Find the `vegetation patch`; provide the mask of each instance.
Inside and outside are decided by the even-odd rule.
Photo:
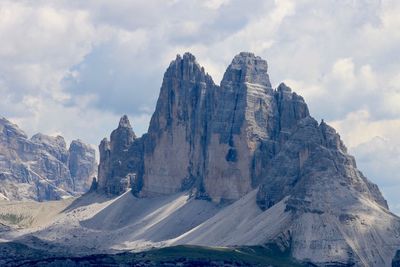
[[[6,225],[15,226],[25,227],[30,225],[32,224],[34,220],[33,217],[20,214],[8,213],[0,213],[0,222]]]
[[[19,247],[13,251],[19,253],[10,253],[11,251],[3,255],[14,255],[13,259],[3,259],[3,263],[11,263],[21,266],[140,266],[144,267],[151,266],[221,266],[229,267],[244,266],[255,266],[298,267],[307,266],[298,262],[289,256],[290,252],[281,252],[277,246],[228,247],[230,248],[218,247],[207,247],[182,245],[171,247],[162,248],[136,253],[129,253],[92,255],[80,257],[45,255],[36,251],[30,252],[28,247]],[[26,253],[22,252],[28,250]],[[22,256],[25,254],[27,257]]]

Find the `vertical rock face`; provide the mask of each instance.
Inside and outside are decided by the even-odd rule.
[[[91,185],[93,177],[97,176],[97,164],[95,158],[95,150],[88,145],[84,143],[80,140],[73,140],[70,145],[68,152],[69,152],[68,165],[74,187],[73,190],[76,192],[82,193],[86,192]]]
[[[151,120],[148,134],[145,138],[144,170],[142,195],[147,196],[173,193],[181,190],[190,188],[202,174],[201,167],[204,160],[204,150],[208,119],[210,112],[207,101],[211,94],[216,88],[210,76],[206,74],[196,61],[193,55],[187,53],[182,57],[178,56],[170,65],[165,74],[155,112]]]
[[[137,177],[142,174],[143,156],[143,148],[141,139],[137,139],[133,131],[127,116],[126,115],[121,118],[117,129],[113,131],[109,142],[107,139],[103,139],[99,147],[100,155],[100,163],[98,169],[99,180],[98,183],[98,189],[106,192],[106,193],[118,195],[132,187],[139,186]],[[134,189],[134,193],[138,190]]]
[[[58,199],[73,195],[79,192],[86,191],[90,185],[85,182],[89,177],[86,176],[84,169],[91,170],[90,176],[95,175],[94,171],[96,166],[94,150],[85,145],[79,141],[73,141],[69,150],[67,150],[64,138],[60,136],[54,137],[41,134],[36,134],[29,140],[25,133],[16,126],[5,119],[1,117],[0,122],[0,192],[3,198],[13,200],[30,199],[42,201]],[[79,153],[76,146],[78,143],[81,148]]]
[[[211,198],[216,200],[221,199],[234,200],[239,198],[256,186],[262,174],[262,167],[274,154],[279,148],[279,144],[282,132],[296,124],[300,118],[308,117],[308,109],[302,98],[293,93],[284,85],[280,85],[277,91],[272,89],[267,72],[267,62],[251,53],[241,53],[235,57],[225,73],[220,87],[216,91],[213,98],[215,110],[213,112],[212,130],[209,143],[207,171],[204,181],[205,188]]]
[[[287,208],[295,210],[323,212],[332,207],[340,207],[340,203],[349,203],[358,199],[362,196],[372,200],[388,210],[387,204],[376,186],[366,179],[361,172],[357,170],[354,158],[346,153],[346,148],[335,130],[322,121],[320,125],[310,117],[303,119],[292,131],[292,134],[275,157],[265,173],[264,179],[260,187],[257,200],[259,205],[262,209],[267,209],[283,199],[290,195]]]

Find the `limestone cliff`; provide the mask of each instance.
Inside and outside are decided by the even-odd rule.
[[[193,55],[187,53],[183,57],[177,56],[176,60],[171,63],[165,74],[155,112],[151,120],[148,134],[144,139],[145,143],[144,166],[142,196],[149,195],[168,194],[190,188],[203,177],[209,134],[208,124],[211,119],[212,111],[211,101],[213,92],[217,88],[211,78],[196,61]]]
[[[95,156],[95,150],[91,147],[82,141],[78,139],[79,140],[73,140],[70,145],[68,151],[69,156],[68,161],[68,166],[73,183],[73,191],[77,193],[83,193],[87,191],[90,187],[92,182],[93,177],[97,176],[97,164]]]
[[[118,195],[124,192],[128,189],[137,185],[137,177],[142,174],[143,156],[143,148],[141,139],[137,139],[133,131],[127,116],[123,116],[120,121],[117,129],[113,131],[109,142],[105,137],[102,141],[99,147],[100,155],[100,163],[98,169],[98,174],[99,178],[98,183],[98,189],[110,194]],[[134,192],[139,191],[134,188]]]
[[[26,134],[15,125],[4,118],[0,118],[0,196],[5,199],[14,200],[19,200],[28,199],[41,201],[58,199],[87,191],[90,186],[90,180],[96,173],[95,150],[79,141],[73,141],[68,151],[66,145],[64,138],[60,136],[54,137],[38,133],[29,139]]]

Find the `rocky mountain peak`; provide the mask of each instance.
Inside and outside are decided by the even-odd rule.
[[[27,136],[17,125],[10,122],[10,121],[3,117],[0,117],[0,128],[1,136],[4,137],[12,136],[24,138],[27,138]]]
[[[127,115],[123,115],[120,119],[119,123],[118,128],[132,128],[132,127],[129,120]]]
[[[170,79],[174,79],[175,81],[180,80],[189,82],[193,82],[200,79],[204,79],[205,75],[204,68],[201,67],[196,60],[195,56],[187,52],[183,56],[177,55],[175,60],[171,62],[164,76],[164,81],[168,81]],[[207,75],[207,79],[211,79],[211,77]]]
[[[95,151],[81,141],[73,141],[68,151],[63,136],[50,136],[40,133],[36,134],[29,139],[26,134],[15,125],[3,118],[0,121],[0,152],[0,194],[11,200],[22,200],[26,199],[43,201],[46,200],[54,200],[84,192],[88,190],[90,186],[86,181],[96,175]]]
[[[256,84],[270,88],[272,87],[269,79],[268,70],[268,66],[267,62],[260,57],[248,52],[241,52],[233,58],[232,63],[228,67],[224,75],[221,85],[225,83],[247,83]]]
[[[117,130],[112,131],[109,142],[105,137],[101,142],[99,146],[100,156],[100,163],[98,167],[98,181],[96,181],[96,189],[104,193],[117,195],[122,193],[131,188],[131,181],[135,181],[141,170],[143,162],[143,150],[141,138],[137,138],[133,131],[128,118],[127,115],[121,117]]]
[[[301,260],[316,262],[316,266],[388,266],[399,243],[398,232],[400,221],[388,211],[388,206],[378,187],[367,179],[357,168],[355,160],[347,151],[337,132],[325,122],[318,123],[310,114],[304,99],[283,82],[274,91],[269,80],[267,62],[251,53],[242,53],[235,56],[225,73],[220,86],[216,86],[191,54],[177,57],[168,68],[164,76],[156,108],[151,120],[148,133],[128,144],[121,138],[125,145],[115,150],[106,140],[100,144],[99,189],[115,195],[123,193],[130,186],[137,197],[142,198],[173,194],[182,191],[189,191],[194,198],[219,203],[233,203],[231,211],[203,226],[192,239],[196,244],[213,240],[222,245],[231,234],[233,245],[243,244],[243,236],[249,235],[246,244],[258,244],[275,243],[283,250],[288,249],[293,256]],[[215,237],[214,229],[219,226],[223,234]],[[232,225],[231,231],[226,227],[234,221],[243,221]],[[242,231],[236,231],[239,224],[243,225]],[[371,213],[378,214],[372,220]],[[253,213],[249,217],[247,208]],[[247,224],[254,219],[253,226]],[[241,209],[243,203],[249,204]]]
[[[196,57],[192,54],[189,52],[185,52],[183,56],[183,60],[187,61],[196,62]]]
[[[127,115],[125,115],[121,117],[117,130],[116,128],[111,134],[110,139],[110,146],[111,150],[120,150],[127,149],[134,139],[136,139],[136,136],[132,128],[128,118]]]
[[[59,135],[55,136],[51,136],[40,133],[37,133],[31,137],[31,140],[35,142],[41,143],[45,145],[52,146],[57,146],[61,148],[66,148],[66,144],[65,139],[61,136]]]
[[[281,82],[277,88],[278,93],[279,92],[283,92],[290,93],[292,92],[291,88],[286,85],[286,84],[282,82],[282,84]]]

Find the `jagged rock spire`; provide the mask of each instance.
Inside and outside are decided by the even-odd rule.
[[[131,185],[131,177],[135,177],[136,180],[134,182],[138,183],[138,179],[136,177],[141,175],[142,171],[143,157],[143,151],[142,140],[137,138],[132,128],[127,115],[123,115],[120,120],[117,128],[111,134],[109,142],[105,137],[99,145],[100,157],[100,161],[98,169],[98,186],[97,190],[103,192],[114,195],[117,195],[122,193],[129,189]],[[140,188],[139,184],[134,184],[135,188]]]
[[[269,79],[268,70],[268,66],[267,62],[260,57],[256,56],[252,53],[246,52],[241,52],[233,58],[232,62],[227,69],[223,78],[222,85],[227,82],[240,83],[252,83],[271,88],[271,84]]]
[[[128,118],[127,115],[123,115],[120,120],[119,123],[118,128],[113,131],[110,137],[110,142],[111,150],[117,150],[115,151],[122,150],[128,148],[133,141],[133,140],[137,138],[132,128]]]
[[[129,120],[127,115],[123,115],[120,119],[119,123],[118,128],[132,128],[132,127]]]

